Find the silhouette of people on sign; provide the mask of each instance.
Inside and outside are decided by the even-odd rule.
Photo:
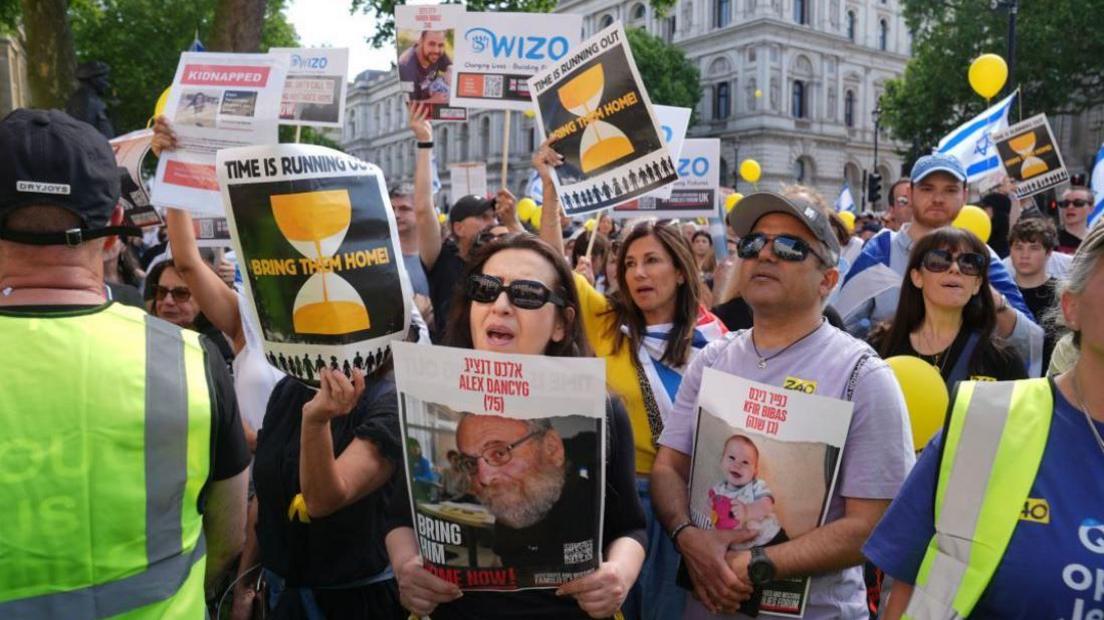
[[[357,351],[355,356],[353,360],[353,367],[357,369],[363,369],[364,359],[359,351]]]
[[[315,366],[316,371],[320,372],[324,367],[325,369],[325,364],[324,360],[320,354],[316,357]]]
[[[308,381],[313,381],[314,377],[314,370],[313,365],[309,357],[309,354],[304,354],[303,361],[304,370]]]
[[[269,362],[272,366],[276,367],[278,366],[278,362],[276,356],[271,352],[267,353],[267,358]]]
[[[622,194],[621,186],[615,177],[613,180],[613,191],[614,195],[618,196]]]
[[[293,357],[289,359],[291,359],[294,365],[295,372],[296,376],[302,376],[303,372],[302,361],[297,357]]]
[[[352,374],[352,370],[348,359],[345,359],[343,365],[343,371],[346,376],[351,378]]]
[[[285,357],[281,352],[278,357],[278,363],[280,368],[285,372],[290,372],[288,368],[287,362]]]
[[[331,369],[333,370],[337,370],[340,368],[339,367],[336,356],[331,356]]]

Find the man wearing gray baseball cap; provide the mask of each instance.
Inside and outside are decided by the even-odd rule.
[[[910,173],[913,220],[894,232],[887,230],[870,239],[845,277],[844,284],[835,303],[850,333],[862,337],[879,322],[893,320],[900,293],[901,280],[904,276],[913,243],[935,229],[951,225],[965,204],[967,196],[967,172],[955,157],[940,152],[919,158]],[[990,249],[989,277],[994,304],[997,309],[997,333],[1011,344],[1028,364],[1028,376],[1039,376],[1041,372],[1043,330],[1036,323],[1017,286],[998,256]]]
[[[822,317],[823,304],[838,280],[839,245],[825,212],[793,190],[778,194],[762,192],[746,196],[727,217],[737,240],[739,291],[752,310],[753,327],[707,345],[686,369],[671,415],[666,417],[651,480],[657,514],[681,553],[697,597],[688,601],[684,618],[709,618],[706,612],[727,614],[736,619],[755,615],[762,587],[776,579],[812,576],[805,618],[854,618],[867,615],[860,548],[904,480],[915,459],[903,396],[891,370],[865,343],[830,325]],[[741,530],[707,530],[696,527],[690,518],[688,482],[698,410],[696,405],[705,367],[779,387],[798,381],[816,394],[853,401],[853,417],[843,452],[838,482],[832,495],[825,525],[782,543],[730,552],[727,545],[751,540],[734,538]]]

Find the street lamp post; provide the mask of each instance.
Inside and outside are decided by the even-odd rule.
[[[1016,81],[1015,77],[1016,65],[1016,30],[1018,10],[1018,0],[990,0],[990,6],[991,10],[1003,9],[1008,11],[1008,25],[1007,48],[1006,58],[1008,66],[1008,77],[1006,85],[1006,92],[1012,92],[1015,88]]]
[[[872,178],[876,180],[877,188],[871,188],[868,192],[867,198],[870,200],[872,210],[876,210],[876,204],[880,196],[880,175],[878,165],[878,144],[880,129],[880,117],[881,115],[880,102],[876,102],[875,106],[871,113],[874,126],[873,146],[874,152],[874,158],[872,170]]]

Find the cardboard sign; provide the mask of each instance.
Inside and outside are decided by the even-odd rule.
[[[427,570],[465,590],[515,590],[554,587],[595,571],[601,562],[606,453],[604,361],[599,359],[497,354],[465,349],[395,343],[395,376],[400,398],[407,483],[418,542]],[[509,477],[481,478],[490,468],[509,464]],[[450,463],[448,452],[458,452]]]
[[[537,106],[538,123],[544,134],[558,137],[552,147],[564,157],[564,164],[555,169],[553,177],[561,203],[568,215],[586,214],[624,202],[674,182],[677,178],[676,168],[662,139],[662,132],[636,68],[622,25],[615,23],[581,44],[577,51],[530,80],[530,88]]]
[[[272,144],[278,141],[278,113],[286,72],[285,58],[277,55],[184,52],[181,56],[164,112],[172,122],[178,145],[176,150],[161,154],[151,197],[156,206],[178,208],[200,216],[224,216],[215,165],[216,153],[221,149],[257,144]]]
[[[754,537],[729,549],[749,549],[755,546],[768,546],[796,538],[825,523],[854,407],[851,402],[809,394],[810,383],[793,377],[787,379],[790,389],[756,382],[709,368],[702,375],[690,486],[690,514],[696,526],[704,529],[739,530]],[[810,577],[775,580],[757,589],[756,595],[741,607],[741,612],[754,617],[758,613],[796,617],[802,616],[807,602]]]
[[[204,218],[193,218],[193,228],[197,247],[209,247],[226,248],[232,245],[231,235],[227,219],[220,217],[208,217]]]
[[[288,144],[220,150],[218,157],[218,171],[232,239],[244,277],[243,284],[270,363],[307,384],[317,386],[318,371],[325,366],[350,373],[355,367],[369,373],[387,360],[390,342],[404,337],[410,324],[412,292],[402,261],[394,216],[387,197],[385,180],[378,167],[334,150],[312,145]]]
[[[463,196],[472,195],[487,196],[487,183],[486,164],[482,162],[466,162],[449,165],[451,188],[451,194],[458,199]]]
[[[665,200],[649,195],[614,208],[614,213],[619,217],[646,217],[671,218],[718,217],[720,139],[686,139],[682,146],[682,155],[678,159],[677,171],[679,178],[672,186],[670,198]]]
[[[409,100],[427,103],[432,107],[432,119],[442,121],[463,121],[467,119],[466,108],[452,106],[450,102],[453,85],[455,28],[465,10],[462,4],[445,5],[400,5],[395,7],[395,20],[397,56],[397,67],[401,89],[408,94]]]
[[[455,44],[456,57],[454,85],[451,98],[452,105],[472,108],[526,110],[533,108],[527,79],[551,64],[561,60],[577,47],[581,39],[583,16],[578,14],[466,12],[461,15],[457,26]]]
[[[288,58],[288,72],[281,99],[279,119],[281,124],[341,128],[343,124],[347,86],[348,48],[272,48],[269,52],[286,54]]]
[[[1004,130],[992,133],[992,137],[1005,172],[1012,181],[1018,198],[1025,198],[1065,183],[1069,180],[1069,174],[1065,167],[1056,141],[1051,130],[1045,114],[1039,114],[1009,127]]]
[[[149,194],[142,180],[141,169],[144,158],[150,150],[153,133],[152,129],[142,129],[120,136],[110,141],[119,168],[122,181],[120,201],[124,208],[125,225],[137,227],[149,227],[160,226],[163,222],[160,214],[151,204]]]

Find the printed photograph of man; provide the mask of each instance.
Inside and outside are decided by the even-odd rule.
[[[444,30],[423,30],[418,35],[413,44],[398,56],[398,69],[400,82],[413,84],[413,91],[410,96],[412,101],[423,101],[433,104],[448,105],[450,97],[450,92],[452,60],[447,52],[449,32]]]

